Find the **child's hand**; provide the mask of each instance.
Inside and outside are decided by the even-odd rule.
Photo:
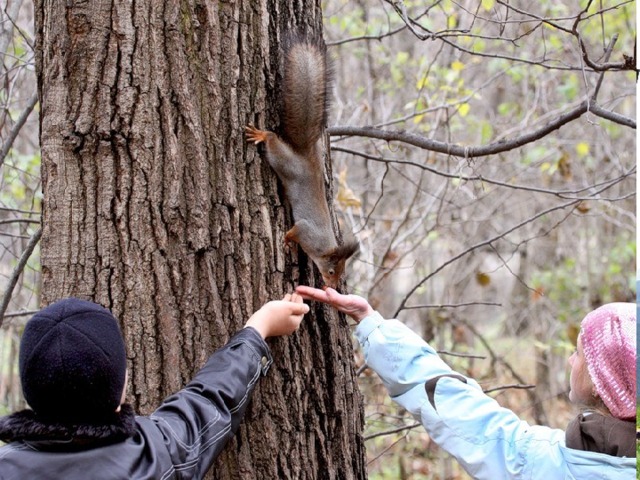
[[[375,313],[373,309],[365,299],[359,296],[350,294],[344,295],[331,288],[324,290],[317,289],[301,285],[296,288],[296,293],[300,294],[303,298],[314,300],[329,304],[338,310],[348,315],[357,322],[359,322],[368,315]]]
[[[293,294],[287,294],[281,301],[270,301],[253,314],[247,322],[245,327],[250,326],[256,329],[264,339],[274,336],[288,335],[292,333],[297,329],[301,322],[304,314],[309,311],[309,306],[303,303],[303,298],[294,292]]]

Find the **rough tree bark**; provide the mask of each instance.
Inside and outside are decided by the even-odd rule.
[[[111,309],[121,321],[129,356],[130,379],[128,397],[141,413],[150,413],[164,397],[182,387],[214,349],[224,344],[265,301],[280,297],[298,282],[313,284],[319,277],[301,252],[283,250],[283,237],[291,217],[273,172],[243,140],[244,124],[273,125],[277,120],[277,90],[280,38],[293,28],[318,32],[321,28],[321,9],[316,0],[222,1],[188,0],[180,2],[149,0],[103,2],[67,2],[36,0],[37,68],[40,101],[43,186],[42,270],[44,303],[69,295],[95,300]],[[292,338],[270,341],[276,362],[259,386],[240,431],[209,474],[219,479],[364,478],[363,410],[353,368],[350,332],[343,318],[318,307]]]

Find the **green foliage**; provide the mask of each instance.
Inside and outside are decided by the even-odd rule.
[[[578,75],[574,74],[568,74],[562,79],[562,83],[558,87],[557,91],[561,94],[565,101],[570,102],[576,100],[581,91],[582,86],[579,79]]]
[[[542,270],[536,273],[531,280],[531,285],[555,305],[557,312],[557,320],[565,324],[574,323],[579,323],[585,314],[582,299],[587,291],[591,294],[588,304],[594,307],[603,304],[616,301],[624,301],[631,297],[635,287],[635,271],[634,267],[636,252],[636,245],[635,240],[631,234],[621,234],[616,240],[615,245],[611,250],[591,259],[587,268],[577,268],[581,260],[580,252],[576,251],[576,256],[566,257],[555,265],[552,269]]]
[[[413,21],[408,28],[390,3],[367,4],[365,9],[346,0],[328,1],[326,37],[335,43],[348,74],[336,80],[343,103],[341,115],[355,125],[382,125],[391,130],[403,130],[453,145],[473,147],[498,142],[517,145],[496,155],[467,159],[359,138],[353,139],[354,150],[366,146],[387,156],[430,166],[451,175],[426,174],[396,164],[384,171],[368,163],[366,174],[356,171],[358,160],[337,158],[350,166],[350,175],[367,177],[360,188],[376,201],[373,216],[362,201],[374,267],[352,268],[354,280],[359,273],[367,281],[349,284],[364,291],[373,275],[382,280],[371,289],[381,302],[408,287],[393,284],[384,259],[397,257],[408,285],[429,276],[412,294],[410,304],[493,300],[526,316],[529,308],[521,310],[491,272],[480,289],[470,280],[475,252],[434,273],[448,258],[517,224],[523,227],[491,244],[507,263],[512,253],[527,251],[527,267],[510,272],[534,292],[523,289],[513,295],[552,326],[539,333],[526,322],[518,333],[525,338],[503,338],[519,327],[520,318],[484,318],[484,311],[472,317],[484,336],[502,350],[513,353],[516,370],[527,378],[547,375],[535,369],[535,357],[544,351],[553,390],[561,389],[564,362],[555,362],[574,346],[578,325],[588,308],[612,301],[629,300],[633,288],[636,248],[632,233],[633,211],[629,200],[633,179],[624,179],[605,191],[598,186],[623,174],[633,163],[633,138],[629,128],[589,113],[524,145],[511,141],[538,131],[592,95],[601,73],[588,69],[573,29],[575,25],[591,61],[604,62],[604,52],[615,34],[619,37],[609,62],[620,62],[634,53],[634,3],[591,2],[588,12],[578,16],[588,2],[555,2],[544,0],[516,7],[493,0],[482,0],[469,9],[451,0],[428,3],[411,0],[401,3]],[[366,441],[370,478],[442,478],[442,452],[434,452],[416,431],[409,435],[399,432]],[[635,115],[634,72],[607,71],[596,99],[600,106],[632,119]],[[390,430],[407,421],[364,379],[368,434]],[[446,324],[457,315],[468,320],[460,309],[440,322],[433,315],[402,312],[409,319],[422,323],[439,344],[475,352],[480,346],[449,341]],[[454,366],[494,385],[514,381],[503,372],[448,358]],[[562,420],[568,409],[563,399],[539,399],[551,422]],[[530,399],[523,393],[510,392],[501,399],[522,412],[530,411]],[[401,457],[423,459],[431,469],[426,475]],[[573,198],[589,198],[573,209],[551,209]],[[499,183],[534,187],[535,191],[502,188]],[[465,175],[478,175],[482,180],[468,181]],[[532,218],[542,211],[550,212],[541,218]],[[366,34],[380,39],[362,39]],[[529,348],[524,356],[522,342]]]
[[[0,202],[4,205],[20,209],[32,209],[34,198],[40,199],[41,195],[41,190],[33,187],[39,184],[40,167],[41,161],[40,151],[30,155],[23,155],[11,149],[5,163],[5,168],[3,168],[3,183],[4,187],[0,190]]]

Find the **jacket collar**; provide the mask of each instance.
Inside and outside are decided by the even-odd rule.
[[[585,412],[570,422],[566,430],[566,446],[574,449],[602,453],[618,457],[635,457],[636,429],[635,422],[624,421],[611,416]]]
[[[120,412],[114,413],[107,423],[97,424],[69,424],[45,422],[36,415],[34,411],[28,409],[17,412],[5,417],[0,418],[0,440],[5,442],[24,441],[39,449],[56,450],[78,450],[92,448],[122,441],[132,435],[135,430],[135,414],[130,404],[123,404]]]

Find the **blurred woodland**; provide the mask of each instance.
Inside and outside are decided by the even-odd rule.
[[[635,2],[602,0],[519,2],[497,0],[416,2],[398,1],[327,0],[323,3],[325,40],[335,64],[335,92],[329,123],[335,204],[344,231],[352,231],[361,242],[360,256],[349,264],[347,283],[349,291],[366,297],[387,318],[398,317],[423,334],[458,371],[475,378],[503,404],[531,422],[563,428],[574,413],[567,399],[566,359],[573,350],[580,321],[588,311],[605,302],[635,300],[636,77],[635,64]],[[0,26],[0,416],[23,407],[17,377],[17,348],[23,324],[39,305],[39,256],[41,191],[37,91],[34,68],[33,12],[30,1],[1,0]],[[359,369],[365,405],[369,478],[430,479],[468,478],[452,459],[438,449],[414,420],[394,406],[371,371]],[[356,350],[355,360],[359,367],[363,362]]]
[[[575,347],[578,324],[590,309],[610,301],[635,301],[635,35],[635,3],[600,1],[564,2],[443,1],[429,2],[370,2],[333,0],[325,2],[325,38],[336,61],[336,95],[330,123],[336,199],[346,224],[361,239],[362,253],[349,269],[349,289],[368,298],[385,317],[398,317],[422,333],[457,370],[474,377],[505,405],[529,421],[564,428],[573,411],[567,400],[566,359]],[[367,415],[366,436],[370,478],[467,478],[454,461],[438,452],[422,428],[408,429],[415,421],[392,406],[377,379],[364,370],[361,376]]]

